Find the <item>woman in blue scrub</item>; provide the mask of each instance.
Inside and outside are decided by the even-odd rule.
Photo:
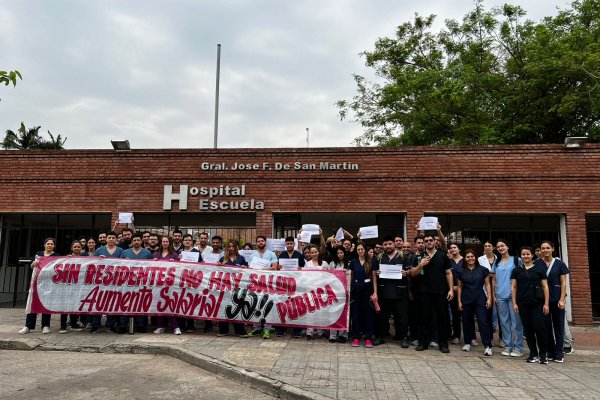
[[[514,312],[513,302],[511,296],[511,274],[514,268],[519,265],[518,258],[510,255],[509,246],[506,240],[501,239],[497,241],[496,248],[500,256],[496,261],[492,267],[492,275],[494,294],[494,302],[498,308],[498,315],[502,333],[502,337],[505,347],[501,354],[504,356],[519,357],[523,356],[523,329],[521,320],[518,315]]]
[[[487,316],[487,309],[490,309],[492,304],[491,295],[491,287],[489,273],[488,269],[478,264],[476,253],[470,249],[465,252],[463,267],[456,272],[458,299],[458,307],[462,312],[464,339],[463,351],[470,351],[472,341],[475,340],[475,332],[474,317],[476,317],[480,331],[481,339],[485,347],[484,355],[488,356],[492,356],[492,350],[491,331]]]

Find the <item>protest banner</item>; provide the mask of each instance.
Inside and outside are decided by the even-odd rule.
[[[193,264],[169,261],[99,258],[101,257],[45,257],[40,260],[40,266],[34,270],[27,307],[29,312],[42,313],[74,313],[128,315],[167,315],[223,321],[271,324],[275,325],[347,330],[349,310],[349,279],[345,270],[305,271],[283,271],[257,270],[209,264]]]

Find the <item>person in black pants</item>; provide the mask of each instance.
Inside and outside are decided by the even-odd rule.
[[[511,292],[514,311],[520,316],[524,330],[524,335],[527,339],[527,343],[530,353],[526,361],[532,363],[548,364],[545,315],[549,314],[549,293],[545,268],[538,264],[533,264],[533,248],[524,246],[521,250],[521,257],[523,261],[523,265],[515,268],[511,274]],[[543,292],[543,298],[540,291],[540,287]]]
[[[378,267],[373,269],[377,271],[378,278],[377,281],[377,294],[381,308],[380,312],[377,316],[377,323],[375,345],[384,343],[385,338],[389,331],[389,315],[393,315],[395,330],[394,340],[400,340],[403,348],[409,348],[408,333],[408,293],[407,272],[408,266],[404,266],[404,258],[402,254],[398,252],[395,246],[393,237],[389,236],[383,239],[384,255],[383,253]],[[403,270],[401,279],[386,279],[379,277],[380,273],[379,268],[386,265],[401,265]]]
[[[457,284],[457,295],[458,307],[462,312],[464,339],[463,351],[470,351],[471,347],[475,338],[475,332],[474,317],[476,317],[479,327],[482,341],[485,347],[484,356],[492,356],[492,335],[486,310],[491,308],[492,302],[490,278],[488,269],[479,265],[475,252],[470,249],[465,252],[463,268],[456,272]]]
[[[546,319],[546,323],[548,354],[548,359],[560,363],[564,362],[564,354],[563,347],[564,343],[565,321],[565,301],[567,285],[567,277],[569,270],[567,266],[562,260],[553,257],[554,245],[549,241],[543,241],[540,245],[540,250],[542,257],[535,260],[533,264],[538,264],[546,270],[547,280],[549,291],[549,314]]]
[[[454,298],[453,279],[450,261],[447,255],[440,251],[436,250],[434,238],[431,234],[424,234],[425,251],[420,262],[414,261],[410,273],[412,277],[420,277],[420,289],[419,298],[421,329],[419,343],[415,350],[422,351],[428,348],[430,335],[430,318],[433,313],[437,321],[437,335],[440,352],[449,353],[448,342],[448,302]]]
[[[31,263],[31,268],[34,269],[39,267],[40,259],[43,257],[55,257],[61,255],[53,251],[56,246],[56,240],[53,238],[46,238],[43,243],[44,247],[44,251],[40,251],[35,254],[35,260]],[[37,315],[36,313],[29,313],[26,317],[26,325],[17,333],[22,334],[26,334],[35,330]],[[50,326],[51,314],[42,314],[41,324],[42,326],[42,334],[50,334]]]

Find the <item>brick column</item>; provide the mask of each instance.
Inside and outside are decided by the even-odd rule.
[[[568,266],[570,270],[570,289],[572,309],[572,317],[574,325],[592,325],[593,322],[590,286],[589,267],[589,262],[587,244],[587,230],[586,225],[585,212],[581,211],[577,211],[567,213],[566,220],[567,239],[569,262]]]
[[[270,210],[266,210],[262,211],[256,211],[256,235],[263,235],[267,237],[272,237],[273,233],[273,220],[272,222],[273,215]]]

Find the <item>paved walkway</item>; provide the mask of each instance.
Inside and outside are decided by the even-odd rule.
[[[417,353],[413,347],[404,350],[395,342],[370,349],[352,347],[348,344],[331,344],[325,340],[294,339],[289,336],[267,340],[256,337],[245,339],[232,336],[219,338],[212,334],[197,333],[178,336],[171,334],[156,335],[152,334],[119,335],[106,333],[73,332],[63,335],[57,333],[58,315],[52,318],[52,334],[42,336],[39,326],[35,333],[22,336],[15,333],[23,326],[25,314],[23,309],[0,309],[0,348],[34,347],[38,350],[61,350],[168,354],[237,380],[243,380],[254,387],[279,385],[280,392],[269,392],[282,397],[293,398],[378,399],[474,399],[479,398],[516,399],[600,399],[600,328],[573,328],[575,354],[566,356],[564,364],[551,363],[547,365],[527,364],[524,358],[509,358],[501,356],[499,348],[494,348],[494,357],[483,357],[481,346],[473,347],[471,353],[461,352],[459,346],[450,346],[451,354],[443,354],[435,349]]]

